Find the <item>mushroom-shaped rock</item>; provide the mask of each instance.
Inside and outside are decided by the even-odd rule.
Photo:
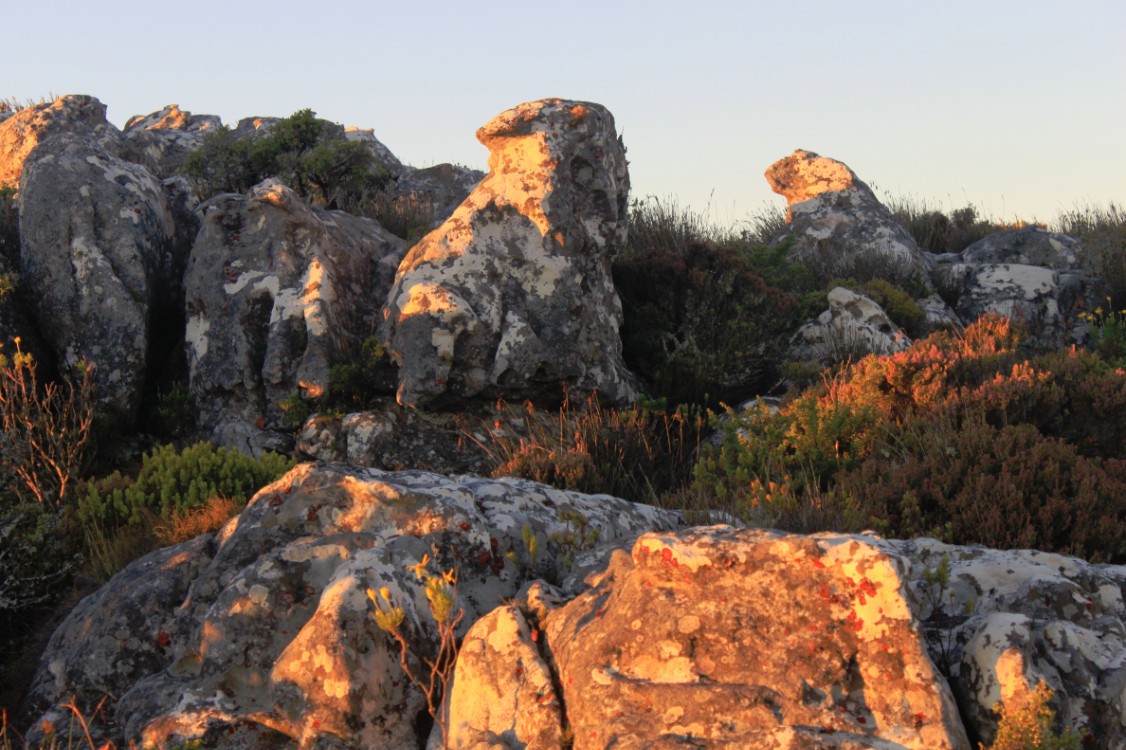
[[[788,206],[788,233],[795,238],[790,257],[810,266],[825,279],[854,277],[865,278],[879,277],[901,282],[912,282],[926,288],[930,287],[929,262],[911,235],[878,200],[872,190],[844,163],[803,150],[796,150],[792,155],[776,162],[767,169],[765,177],[773,191],[786,198]]]
[[[145,380],[150,334],[159,305],[179,287],[175,271],[183,267],[182,258],[177,258],[175,221],[166,201],[165,188],[144,168],[113,156],[88,137],[62,133],[45,141],[30,156],[22,172],[20,192],[21,274],[33,298],[40,327],[63,365],[76,366],[82,359],[95,366],[94,376],[99,404],[128,419],[135,413]]]
[[[610,276],[611,259],[624,248],[627,229],[628,176],[624,147],[616,133],[612,116],[602,105],[556,99],[526,103],[500,114],[477,132],[478,139],[490,149],[489,173],[445,222],[409,251],[398,270],[384,310],[386,343],[401,369],[398,396],[400,403],[419,407],[446,397],[506,395],[513,398],[558,397],[561,387],[597,392],[611,402],[625,402],[636,396],[635,384],[621,357],[621,307]]]
[[[190,389],[200,410],[202,424],[211,425],[216,442],[254,454],[271,447],[281,447],[279,428],[285,423],[279,402],[294,395],[318,397],[327,389],[330,366],[352,356],[377,324],[378,309],[371,302],[385,296],[401,253],[401,243],[371,220],[307,206],[294,191],[274,180],[266,180],[244,195],[223,194],[201,204],[202,226],[191,251],[185,282]]]

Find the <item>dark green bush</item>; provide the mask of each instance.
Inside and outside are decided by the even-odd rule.
[[[892,214],[909,232],[922,250],[936,254],[960,252],[973,243],[995,232],[1009,227],[985,219],[979,216],[976,208],[970,205],[951,211],[950,215],[929,207],[925,201],[918,202],[901,197],[887,199],[887,205]]]
[[[1118,204],[1110,203],[1104,208],[1091,206],[1062,213],[1055,226],[1057,230],[1082,240],[1082,258],[1085,266],[1104,283],[1109,300],[1109,310],[1120,311],[1126,309],[1126,213]]]
[[[624,323],[621,331],[625,361],[641,379],[652,396],[667,398],[672,404],[736,402],[775,385],[778,367],[786,353],[788,338],[798,326],[798,304],[792,295],[768,285],[753,269],[749,257],[736,247],[693,241],[683,246],[663,241],[647,247],[636,241],[614,262],[614,280],[623,305]]]
[[[377,191],[386,184],[388,176],[377,164],[373,154],[363,143],[346,140],[341,126],[316,118],[313,110],[305,109],[275,123],[266,135],[238,138],[230,128],[224,126],[206,135],[199,148],[188,156],[183,167],[185,173],[194,180],[200,197],[205,198],[220,192],[244,192],[267,177],[277,178],[311,202],[327,207],[353,210],[362,204],[369,193]]]
[[[279,477],[295,465],[293,460],[269,452],[258,460],[234,450],[218,448],[207,442],[200,442],[179,452],[171,444],[155,449],[143,457],[141,469],[136,477],[129,478],[116,471],[108,477],[87,483],[85,495],[79,498],[77,512],[81,522],[99,524],[103,529],[140,523],[153,513],[168,520],[174,512],[198,508],[215,496],[246,499],[263,486]]]
[[[4,257],[14,265],[18,262],[19,254],[19,237],[18,208],[15,197],[16,193],[15,188],[0,186],[0,257]]]
[[[357,411],[370,408],[378,398],[393,394],[397,385],[397,369],[378,338],[373,336],[365,339],[355,357],[349,361],[336,364],[331,367],[327,392],[318,407],[322,411]]]

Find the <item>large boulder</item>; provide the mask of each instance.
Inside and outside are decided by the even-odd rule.
[[[793,237],[792,258],[808,266],[825,279],[854,277],[863,280],[877,277],[930,290],[928,259],[910,234],[879,201],[871,190],[846,164],[799,149],[790,156],[776,162],[767,169],[765,176],[772,190],[785,198],[788,205],[786,233]]]
[[[376,138],[372,128],[360,128],[353,126],[345,126],[343,132],[345,139],[349,141],[362,143],[370,152],[377,166],[386,172],[389,176],[396,177],[404,171],[405,167],[389,148]]]
[[[398,396],[401,404],[416,406],[465,397],[558,398],[561,387],[597,392],[611,402],[629,402],[636,394],[633,378],[622,361],[620,337],[621,307],[612,283],[610,261],[625,246],[629,181],[624,147],[616,133],[612,116],[602,105],[556,99],[526,103],[500,114],[477,132],[478,139],[490,149],[489,173],[445,223],[425,237],[402,260],[384,310],[386,343],[401,369]]]
[[[689,739],[707,747],[802,748],[969,748],[953,696],[932,662],[910,606],[906,562],[872,538],[824,534],[811,537],[710,526],[676,533],[647,533],[636,540],[630,554],[617,553],[584,593],[529,623],[517,612],[505,611],[467,638],[452,688],[448,719],[454,737],[483,738],[504,735],[519,744],[543,736],[552,714],[560,711],[576,747],[671,747]],[[460,694],[488,696],[489,711],[473,710],[473,701],[457,701]],[[501,658],[488,669],[473,666],[479,651]],[[534,720],[512,721],[524,705]],[[546,664],[551,679],[538,677]]]
[[[93,137],[107,147],[119,140],[121,134],[106,119],[106,106],[94,97],[82,95],[61,96],[53,102],[29,106],[0,121],[0,187],[18,187],[25,160],[35,147],[52,136],[67,133]]]
[[[458,571],[457,604],[465,610],[465,626],[517,594],[524,582],[540,576],[578,592],[585,570],[604,567],[609,548],[629,544],[641,531],[670,528],[680,522],[676,514],[606,496],[587,496],[515,479],[447,478],[415,471],[390,473],[337,465],[302,464],[262,491],[220,532],[152,554],[133,563],[75,609],[50,640],[30,694],[25,722],[37,732],[42,718],[58,718],[52,707],[76,695],[81,706],[92,706],[108,694],[109,738],[165,747],[196,740],[222,748],[281,747],[418,747],[417,720],[426,707],[422,694],[409,684],[399,665],[399,647],[377,627],[366,590],[387,587],[390,598],[405,607],[407,636],[420,649],[435,634],[422,585],[410,568],[431,558],[430,572]]]
[[[190,112],[182,110],[175,104],[171,104],[158,111],[144,116],[138,115],[130,118],[123,129],[124,141],[131,159],[146,166],[154,175],[163,178],[169,177],[176,173],[189,153],[200,146],[205,135],[219,129],[223,123],[217,115],[194,115]]]
[[[969,323],[987,313],[996,313],[1017,321],[1027,334],[1026,344],[1037,350],[1050,350],[1069,343],[1081,343],[1086,333],[1086,325],[1077,313],[1095,305],[1096,285],[1080,263],[1080,243],[1071,237],[1032,226],[994,233],[969,246],[960,253],[935,256],[934,277],[948,298],[956,298],[955,308],[961,318]]]
[[[26,161],[20,183],[20,272],[34,303],[38,322],[62,366],[71,367],[84,360],[93,365],[98,404],[128,420],[134,417],[145,381],[151,330],[158,307],[178,288],[178,270],[183,268],[182,249],[175,244],[176,226],[165,197],[165,188],[143,167],[118,159],[88,137],[61,133],[41,143]]]
[[[268,448],[288,448],[286,419],[280,403],[289,397],[317,398],[325,393],[332,364],[348,361],[377,326],[378,300],[385,298],[402,251],[402,243],[370,220],[308,206],[295,192],[272,178],[252,188],[247,194],[222,194],[201,204],[202,226],[191,252],[185,282],[190,389],[199,408],[201,424],[211,427],[214,441],[255,455]]]

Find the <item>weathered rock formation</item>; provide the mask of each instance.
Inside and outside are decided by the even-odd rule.
[[[217,443],[256,454],[265,449],[287,447],[285,435],[277,431],[285,422],[279,402],[293,396],[318,397],[327,389],[330,365],[349,359],[377,326],[378,300],[384,300],[402,251],[401,242],[370,220],[308,206],[294,192],[275,180],[266,180],[244,195],[222,194],[201,205],[202,226],[191,253],[185,280],[190,388],[200,412],[201,424],[209,426]]]
[[[767,169],[765,176],[773,191],[788,200],[787,233],[794,238],[791,257],[809,266],[826,279],[856,277],[862,280],[875,277],[930,286],[929,261],[911,235],[877,199],[871,189],[843,163],[803,150],[796,150],[792,155],[780,160]]]
[[[1082,340],[1084,327],[1076,313],[1091,306],[1094,295],[1092,279],[1079,263],[1079,242],[1071,237],[1032,226],[992,234],[967,247],[962,253],[935,256],[935,280],[948,296],[957,298],[956,311],[963,320],[972,321],[989,312],[1000,314],[1020,322],[1030,338],[1029,343],[1035,349],[1046,350]]]
[[[52,136],[64,133],[82,134],[101,141],[103,146],[118,142],[121,134],[106,119],[106,106],[94,97],[77,95],[60,97],[53,102],[27,107],[0,121],[0,187],[18,187],[24,162],[35,147]]]
[[[189,153],[200,146],[205,135],[218,129],[222,123],[217,115],[196,115],[180,109],[177,104],[171,104],[161,110],[145,116],[133,116],[126,124],[123,131],[125,145],[130,159],[144,165],[153,174],[162,178],[171,176],[176,173]]]
[[[30,697],[29,723],[39,727],[39,717],[57,718],[57,704],[75,694],[84,706],[109,695],[119,737],[137,738],[144,747],[201,739],[225,747],[418,747],[416,719],[426,704],[400,671],[398,647],[376,626],[365,590],[385,587],[406,612],[406,630],[421,648],[434,631],[422,585],[408,567],[428,559],[431,572],[458,570],[458,603],[466,610],[466,625],[518,593],[523,582],[541,576],[575,592],[586,572],[603,566],[610,546],[628,545],[641,531],[678,524],[676,514],[607,497],[565,492],[521,480],[465,477],[453,480],[421,472],[386,473],[337,465],[304,464],[261,491],[221,532],[151,554],[133,563],[76,608],[52,638]]]
[[[562,386],[599,393],[612,402],[628,401],[635,395],[634,383],[622,360],[619,335],[621,309],[610,275],[610,260],[625,246],[629,181],[624,150],[609,112],[598,104],[550,99],[520,105],[499,115],[478,131],[477,138],[490,149],[490,172],[446,222],[416,245],[402,261],[385,308],[385,342],[401,368],[398,401],[417,407],[444,399],[503,394],[514,397],[557,396]]]
[[[889,319],[879,304],[865,296],[843,287],[835,287],[828,294],[829,308],[816,319],[805,324],[795,333],[791,346],[791,356],[800,360],[821,362],[825,364],[837,363],[869,354],[891,354],[908,348],[912,342],[902,330]]]
[[[176,246],[174,218],[165,200],[165,188],[141,166],[118,159],[88,137],[63,133],[40,143],[24,164],[20,184],[21,274],[36,308],[38,322],[62,366],[75,366],[82,360],[92,363],[100,406],[130,419],[135,413],[145,379],[151,331],[158,304],[176,295],[183,266],[183,249]]]

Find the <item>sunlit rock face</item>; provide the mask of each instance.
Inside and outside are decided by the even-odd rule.
[[[62,96],[53,102],[27,107],[0,121],[0,187],[18,188],[25,160],[35,147],[53,135],[65,133],[79,134],[92,137],[104,146],[109,146],[120,139],[120,132],[106,120],[106,106],[94,97],[81,95]]]
[[[406,626],[413,643],[425,644],[434,632],[422,584],[409,568],[428,557],[433,574],[453,568],[459,572],[458,603],[465,611],[465,627],[515,595],[526,581],[543,577],[577,593],[586,572],[604,567],[609,548],[628,544],[642,531],[671,528],[680,521],[676,514],[606,496],[586,496],[516,479],[446,478],[417,471],[390,473],[338,465],[303,464],[257,494],[242,513],[219,532],[138,559],[75,609],[51,639],[30,695],[26,725],[37,731],[44,716],[67,726],[54,707],[76,694],[80,705],[93,706],[106,694],[120,747],[130,738],[142,747],[168,747],[198,739],[219,748],[293,747],[419,748],[417,719],[426,703],[399,668],[399,649],[376,625],[366,590],[384,588],[406,610]]]
[[[385,341],[401,368],[398,396],[400,403],[414,406],[477,395],[521,398],[558,397],[562,386],[599,393],[610,402],[625,402],[636,396],[633,380],[622,361],[620,339],[621,307],[611,280],[610,261],[626,244],[629,181],[624,150],[609,112],[598,104],[550,99],[523,104],[496,117],[477,132],[478,139],[490,149],[489,173],[448,220],[409,251],[398,271],[385,308]]]
[[[923,287],[930,288],[929,265],[926,257],[910,234],[877,199],[871,189],[843,163],[803,150],[796,150],[792,155],[780,160],[767,169],[765,176],[772,190],[785,198],[788,205],[788,233],[795,237],[790,256],[816,269],[826,278],[866,278],[879,277],[901,282],[912,281]]]
[[[20,183],[21,275],[33,301],[40,327],[62,365],[73,366],[84,360],[95,366],[96,396],[101,406],[127,418],[135,413],[145,378],[151,329],[161,301],[174,294],[183,260],[175,243],[176,223],[165,199],[165,187],[141,166],[120,160],[87,137],[64,134],[52,137],[38,146],[25,163]]]
[[[327,389],[330,365],[349,359],[377,326],[378,300],[384,298],[403,250],[401,242],[381,229],[375,221],[310,207],[294,192],[275,180],[266,180],[244,195],[222,194],[201,205],[202,226],[191,252],[185,279],[189,383],[204,427],[210,427],[217,443],[255,454],[265,449],[287,447],[279,429],[285,422],[278,402],[295,395],[318,397]]]
[[[660,747],[689,736],[711,747],[797,748],[816,747],[969,748],[952,695],[930,659],[908,601],[906,562],[875,541],[863,537],[824,534],[806,537],[758,530],[706,527],[673,534],[645,534],[635,542],[629,554],[619,553],[587,592],[547,614],[543,629],[563,694],[554,698],[564,706],[576,749],[610,747]]]
[[[1082,310],[1093,308],[1098,302],[1097,286],[1079,262],[1080,242],[1069,236],[1031,226],[992,234],[967,247],[962,253],[936,256],[935,276],[948,295],[957,297],[956,310],[964,320],[971,321],[987,313],[998,313],[1019,322],[1027,337],[1026,342],[1035,349],[1048,350],[1071,343],[1082,343],[1087,325],[1077,314]]]
[[[792,355],[800,360],[815,361],[829,364],[863,356],[870,353],[885,355],[905,350],[912,344],[911,339],[889,319],[881,306],[869,298],[843,287],[835,287],[827,295],[829,308],[816,319],[805,324],[795,333],[791,346]]]
[[[142,164],[157,176],[166,177],[175,173],[189,153],[200,146],[205,135],[218,130],[222,123],[217,115],[196,115],[181,109],[175,104],[171,104],[160,110],[144,116],[138,115],[130,118],[123,130],[124,142],[132,160]]]

